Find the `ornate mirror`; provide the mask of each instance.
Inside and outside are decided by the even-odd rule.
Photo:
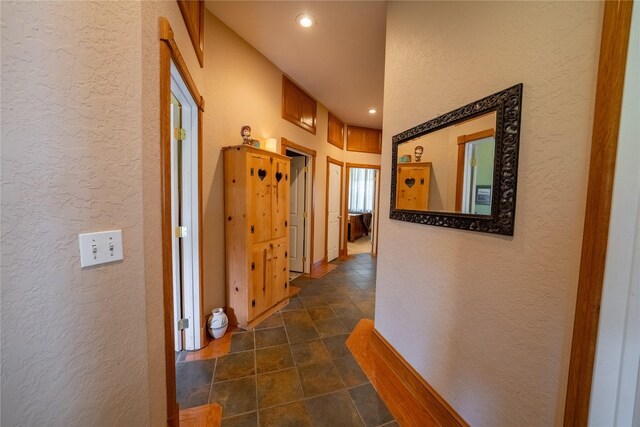
[[[522,83],[462,107],[412,128],[394,136],[392,142],[392,170],[390,218],[409,222],[507,235],[513,235],[514,226],[522,92]]]

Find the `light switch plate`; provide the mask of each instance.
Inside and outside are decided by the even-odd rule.
[[[123,259],[122,238],[122,230],[113,230],[109,231],[90,233],[85,233],[79,234],[80,257],[81,267],[85,267],[117,261]]]

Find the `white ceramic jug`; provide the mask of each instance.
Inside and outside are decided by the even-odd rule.
[[[216,339],[221,338],[225,333],[227,329],[228,325],[228,318],[224,312],[223,308],[214,308],[212,311],[212,315],[209,317],[208,326],[209,333]]]

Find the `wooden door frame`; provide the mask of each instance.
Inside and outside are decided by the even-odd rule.
[[[378,253],[379,217],[380,194],[381,172],[381,166],[379,165],[352,163],[347,162],[345,173],[346,173],[345,184],[343,216],[343,237],[344,257],[348,257],[348,244],[347,235],[348,213],[348,202],[350,183],[350,172],[351,168],[375,169],[378,170],[378,175],[376,205],[376,231],[375,235],[376,239],[375,246],[375,257]]]
[[[314,262],[314,237],[315,215],[316,183],[316,160],[317,154],[316,150],[310,149],[295,143],[283,137],[281,140],[281,154],[286,155],[287,148],[289,149],[311,157],[311,198],[310,203],[311,207],[310,220],[310,237],[309,270],[309,274],[313,275],[315,270],[317,270],[316,264]],[[317,264],[322,265],[322,261]]]
[[[605,1],[602,31],[594,116],[581,261],[576,304],[564,417],[564,426],[587,426],[591,392],[606,255],[620,120],[624,79],[633,2],[621,0]]]
[[[457,159],[456,184],[456,191],[455,208],[456,212],[461,212],[462,208],[462,198],[464,174],[464,162],[466,151],[466,144],[471,142],[490,137],[495,137],[495,128],[491,128],[486,130],[481,131],[470,134],[458,136],[457,141],[458,150]]]
[[[339,211],[342,215],[343,209],[343,203],[344,193],[343,189],[344,183],[344,162],[334,159],[327,155],[326,170],[326,192],[325,215],[325,247],[324,256],[328,263],[328,217],[329,213],[328,209],[329,199],[329,186],[330,164],[335,164],[341,168],[340,186],[340,197],[339,195],[340,205]],[[343,226],[344,216],[339,219],[339,235],[338,242],[339,246],[342,241],[341,237]],[[346,248],[339,248],[338,256],[343,257],[343,251],[346,251]]]
[[[161,188],[161,221],[164,317],[167,408],[167,422],[169,426],[179,426],[179,411],[176,394],[175,352],[173,344],[174,335],[173,314],[172,240],[173,236],[171,221],[171,123],[170,116],[171,76],[171,61],[175,64],[198,108],[198,219],[199,225],[200,291],[200,309],[203,314],[203,257],[202,182],[202,153],[204,98],[199,93],[175,41],[173,32],[167,19],[160,16],[159,22],[160,56],[160,136]],[[205,322],[205,316],[201,316],[201,325],[199,325],[203,346],[207,341]]]

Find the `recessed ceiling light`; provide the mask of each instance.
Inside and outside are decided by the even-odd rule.
[[[296,20],[300,26],[305,27],[303,28],[308,28],[314,25],[315,23],[315,19],[312,15],[308,14],[304,13],[306,14],[301,14],[297,16]]]
[[[369,114],[376,114],[377,112],[378,111],[374,108],[369,109]]]

